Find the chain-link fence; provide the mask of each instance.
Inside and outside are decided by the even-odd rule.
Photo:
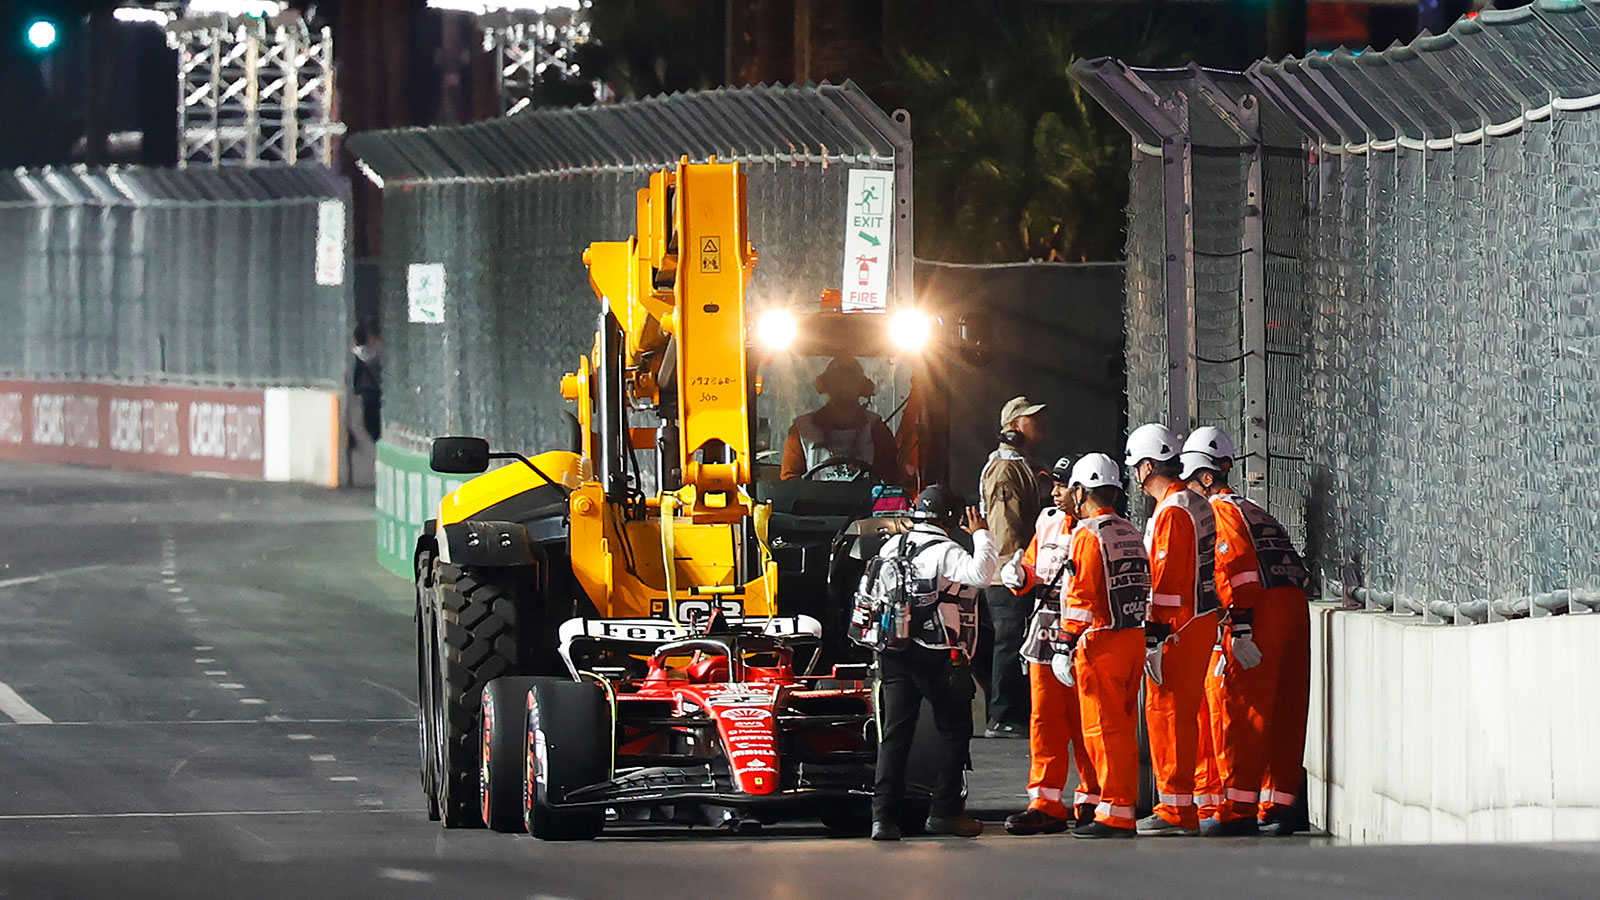
[[[434,434],[471,433],[517,450],[567,445],[558,381],[593,344],[598,307],[581,256],[591,241],[623,240],[635,232],[635,195],[652,173],[680,159],[738,161],[748,178],[749,236],[760,255],[747,296],[753,310],[784,304],[815,306],[821,289],[842,287],[850,171],[882,171],[893,190],[893,233],[873,262],[890,265],[889,300],[910,295],[910,148],[907,123],[883,113],[852,84],[805,88],[762,87],[669,96],[609,106],[533,111],[470,126],[366,133],[348,142],[366,171],[383,186],[382,305],[386,344],[384,441],[414,450]],[[439,323],[412,314],[420,277],[442,276],[444,311]],[[809,386],[811,373],[793,380],[804,388],[788,401],[764,395],[773,422],[786,422],[818,399]],[[885,416],[899,403],[893,378],[880,378],[875,404]]]
[[[1298,534],[1303,530],[1305,475],[1299,440],[1304,407],[1296,400],[1303,377],[1302,277],[1304,160],[1301,135],[1291,119],[1272,106],[1261,104],[1241,74],[1202,69],[1136,70],[1109,59],[1077,63],[1073,74],[1133,135],[1127,250],[1126,342],[1129,425],[1162,420],[1181,433],[1203,423],[1221,426],[1239,441],[1242,482]]]
[[[1129,344],[1130,419],[1167,418],[1180,427],[1216,423],[1247,436],[1257,424],[1264,431],[1266,497],[1285,523],[1302,523],[1323,596],[1459,624],[1600,608],[1600,563],[1581,536],[1600,532],[1600,451],[1594,437],[1600,406],[1600,317],[1600,166],[1600,6],[1590,0],[1489,11],[1404,47],[1258,63],[1242,79],[1192,68],[1177,76],[1098,61],[1075,72],[1134,135],[1135,161],[1129,216]],[[1196,160],[1214,141],[1201,124],[1211,113],[1237,121],[1247,101],[1259,108],[1259,133],[1241,145],[1261,162],[1260,182]],[[1263,341],[1252,345],[1252,266],[1265,270]],[[1237,326],[1242,368],[1236,382],[1215,370]],[[1254,390],[1251,360],[1260,353],[1264,390]],[[1264,240],[1251,245],[1257,216]],[[1217,261],[1242,260],[1239,274]],[[1215,102],[1219,86],[1235,106]]]
[[[349,347],[346,226],[348,183],[322,168],[265,168],[245,170],[71,169],[0,172],[0,319],[0,377],[231,384],[341,385]]]

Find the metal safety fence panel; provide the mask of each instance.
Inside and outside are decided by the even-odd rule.
[[[1267,329],[1265,497],[1275,515],[1301,526],[1321,597],[1457,624],[1600,609],[1600,563],[1582,538],[1600,528],[1600,452],[1594,439],[1600,408],[1600,208],[1600,3],[1542,0],[1511,10],[1491,9],[1405,46],[1259,62],[1243,75],[1265,121],[1289,122],[1304,142],[1248,134],[1263,163]],[[1129,381],[1149,397],[1198,391],[1188,410],[1168,404],[1169,422],[1230,426],[1237,396],[1254,400],[1248,361],[1234,393],[1212,358],[1238,326],[1244,358],[1251,356],[1250,298],[1250,280],[1216,264],[1234,247],[1248,264],[1253,194],[1226,170],[1196,162],[1184,171],[1135,165],[1129,212]],[[1183,76],[1098,59],[1073,71],[1130,130],[1135,148],[1214,145],[1194,111],[1225,78],[1191,66]],[[1161,268],[1168,302],[1135,306],[1135,273]],[[1156,331],[1193,341],[1187,354],[1136,354]],[[1174,235],[1172,198],[1188,191],[1186,234]],[[1151,180],[1188,182],[1157,197]],[[1217,217],[1232,202],[1242,229]],[[1166,241],[1153,241],[1154,222],[1167,222]],[[1182,105],[1188,119],[1160,114]],[[1234,427],[1249,432],[1252,412]]]
[[[80,167],[0,172],[0,312],[9,326],[0,330],[0,377],[34,380],[100,380],[237,385],[341,386],[349,350],[346,227],[349,183],[325,169],[310,167],[218,171]]]
[[[1303,533],[1305,477],[1299,437],[1304,430],[1305,406],[1293,399],[1302,392],[1306,340],[1303,256],[1306,240],[1303,135],[1283,112],[1262,101],[1241,74],[1193,67],[1166,70],[1134,69],[1110,59],[1076,63],[1072,73],[1130,132],[1134,139],[1127,232],[1127,361],[1130,427],[1149,421],[1164,422],[1181,434],[1203,424],[1221,427],[1239,442],[1239,482],[1269,505],[1297,535]]]

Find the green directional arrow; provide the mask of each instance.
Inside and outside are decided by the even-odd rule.
[[[861,238],[869,242],[872,246],[876,247],[881,246],[881,241],[872,235],[864,231],[861,231],[857,233]]]

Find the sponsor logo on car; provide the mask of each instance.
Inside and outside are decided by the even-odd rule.
[[[770,718],[772,714],[770,710],[763,707],[731,707],[717,710],[718,715],[722,718],[733,720],[745,720],[766,719]]]

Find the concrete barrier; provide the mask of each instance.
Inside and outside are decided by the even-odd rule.
[[[1571,615],[1460,627],[1424,625],[1418,619],[1319,607],[1313,619],[1313,682],[1307,751],[1308,799],[1313,822],[1338,837],[1358,842],[1385,843],[1585,840],[1600,839],[1600,680],[1600,615]]]
[[[338,393],[304,388],[236,389],[78,381],[0,380],[0,459],[88,465],[108,468],[273,481],[295,481],[334,487],[339,485],[344,436]]]

